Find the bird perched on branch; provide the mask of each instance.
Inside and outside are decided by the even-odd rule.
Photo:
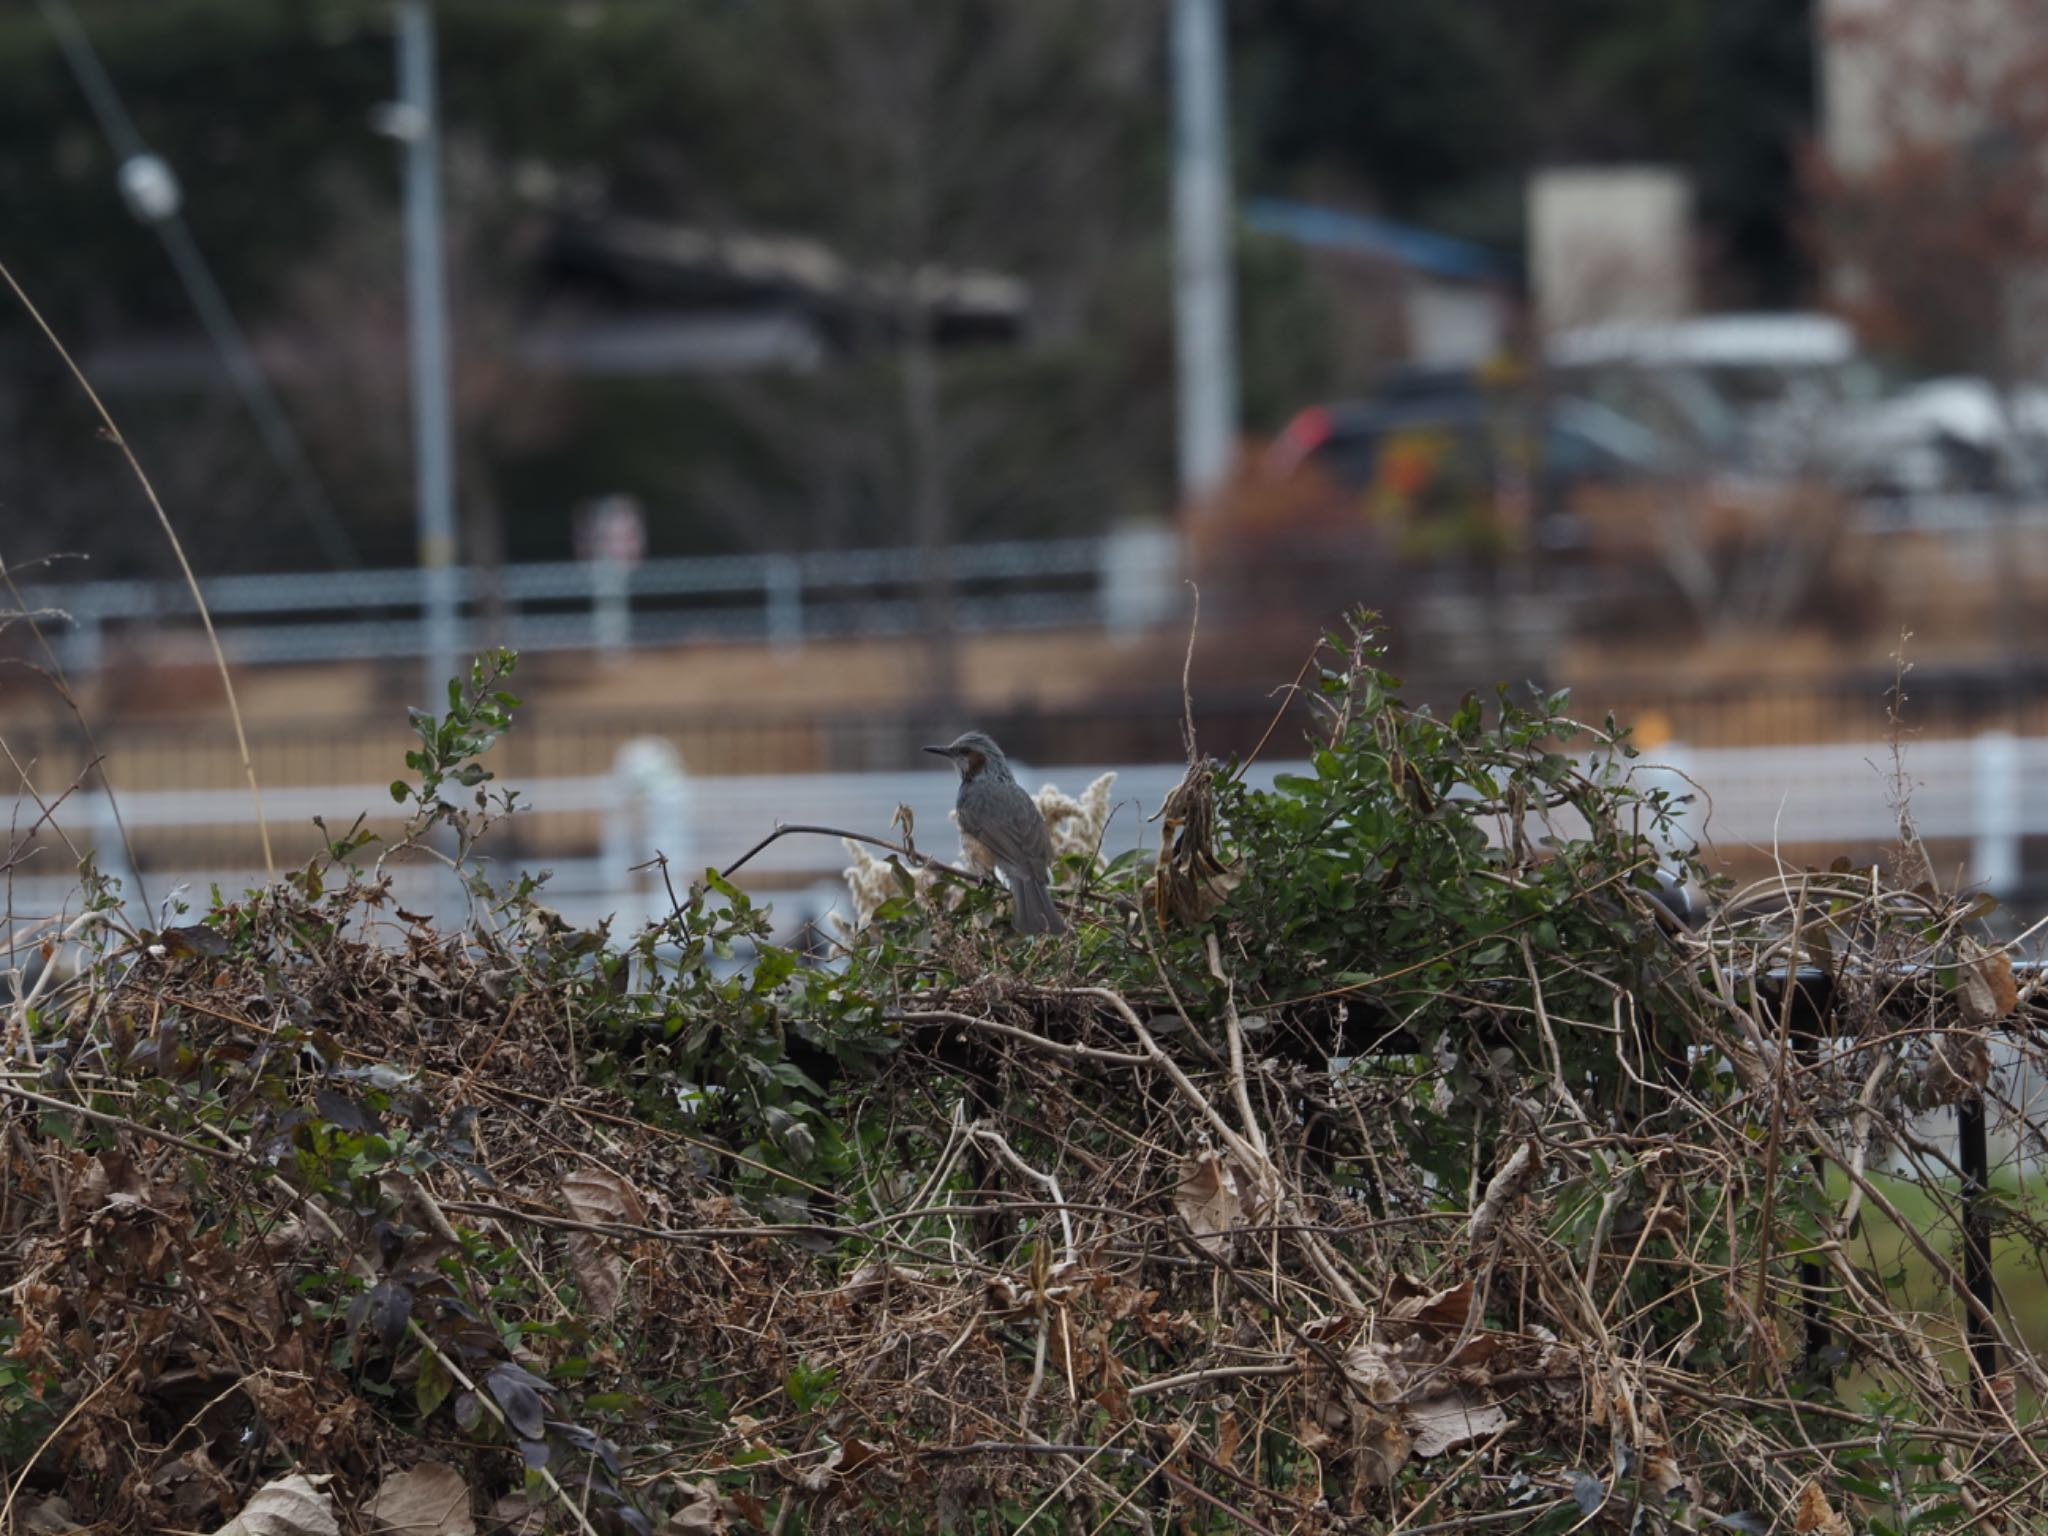
[[[985,847],[1011,890],[1015,906],[1013,921],[1017,933],[1063,933],[1065,926],[1050,894],[1051,840],[1044,820],[1033,798],[1017,784],[1003,752],[989,736],[969,731],[947,746],[927,746],[923,750],[951,759],[961,777],[956,806],[961,832]]]

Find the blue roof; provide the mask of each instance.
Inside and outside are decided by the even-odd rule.
[[[1279,199],[1249,199],[1243,206],[1243,216],[1251,229],[1289,239],[1306,246],[1376,257],[1440,276],[1477,281],[1501,281],[1511,276],[1511,265],[1497,253],[1481,245],[1377,217],[1324,206]]]

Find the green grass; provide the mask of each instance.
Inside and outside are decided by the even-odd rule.
[[[1934,1352],[1955,1379],[1964,1380],[1963,1331],[1964,1307],[1949,1284],[1900,1226],[1866,1200],[1849,1252],[1854,1262],[1882,1277],[1890,1303],[1900,1311],[1923,1313]],[[2021,1237],[1993,1236],[1993,1271],[1999,1294],[2001,1319],[2009,1319],[2026,1348],[2037,1352],[2048,1347],[2048,1278],[2041,1253]],[[1954,1181],[1946,1181],[1937,1189],[1891,1175],[1872,1174],[1871,1182],[1929,1246],[1962,1271],[1962,1240],[1955,1216],[1959,1203]],[[2048,1216],[2048,1185],[2005,1171],[1992,1175],[1993,1198],[2037,1221]],[[1843,1397],[1850,1402],[1881,1384],[1863,1371],[1842,1382]],[[1829,1194],[1835,1202],[1845,1198],[1850,1187],[1846,1175],[1830,1169]]]

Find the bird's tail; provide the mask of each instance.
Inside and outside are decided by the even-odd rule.
[[[1048,886],[1041,875],[1011,873],[1010,885],[1014,903],[1013,927],[1019,934],[1064,933],[1066,925],[1055,905]]]

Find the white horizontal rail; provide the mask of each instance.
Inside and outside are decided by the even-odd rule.
[[[659,559],[623,566],[600,561],[545,562],[456,571],[458,601],[472,611],[493,595],[507,607],[500,633],[505,642],[530,651],[666,643],[706,634],[797,643],[810,634],[905,632],[923,622],[916,594],[926,572],[924,552],[910,547]],[[1153,622],[1175,606],[1178,543],[1167,529],[1130,529],[1102,537],[962,545],[947,552],[958,626],[969,631],[1091,624],[1121,629]],[[418,568],[217,577],[202,583],[208,608],[232,658],[263,663],[418,655],[425,640],[425,583]],[[196,612],[190,592],[179,582],[118,581],[31,585],[22,592],[24,605],[62,635],[66,665],[85,671],[102,664],[109,631],[189,625]]]
[[[891,820],[898,805],[909,807],[920,847],[950,859],[959,842],[949,820],[958,784],[949,769],[935,761],[934,770],[881,773],[689,777],[684,780],[679,846],[663,849],[676,862],[725,865],[782,823],[820,824],[900,840]],[[1022,771],[1028,788],[1049,782],[1076,796],[1104,772],[1116,773],[1106,851],[1111,854],[1146,843],[1144,826],[1185,771],[1182,764],[1133,768],[1067,767],[1038,774]],[[265,790],[263,805],[270,827],[305,826],[317,815],[338,835],[363,813],[380,829],[404,819],[405,809],[393,803],[387,785],[361,784]],[[247,789],[121,791],[119,809],[131,831],[250,826],[255,818]],[[536,779],[514,783],[524,817],[618,811],[626,792],[617,776],[610,774]],[[785,837],[758,853],[746,868],[750,876],[827,870],[847,862],[845,852],[833,841],[808,835]],[[66,826],[105,815],[101,800],[75,802]],[[1299,764],[1253,769],[1253,781],[1269,788],[1275,772],[1307,770]],[[650,859],[657,850],[650,844],[636,855]]]
[[[899,804],[910,809],[919,846],[949,859],[959,844],[949,820],[956,782],[942,766],[881,773],[693,776],[680,772],[666,743],[643,741],[629,746],[612,774],[537,779],[514,784],[537,840],[553,817],[581,814],[601,819],[602,854],[518,859],[520,865],[554,868],[556,896],[599,901],[618,894],[629,908],[651,900],[650,876],[628,874],[630,866],[665,853],[680,884],[708,865],[725,866],[782,823],[810,823],[896,839],[892,818]],[[1896,772],[1888,743],[1733,749],[1664,748],[1634,765],[1639,781],[1696,797],[1682,819],[1684,833],[1722,851],[1830,844],[1857,857],[1874,854],[1899,835]],[[1973,738],[1909,743],[1902,780],[1915,832],[1924,839],[1969,842],[1968,877],[2003,893],[2019,883],[2021,839],[2048,834],[2048,740],[1991,733]],[[1102,772],[1116,772],[1105,853],[1153,847],[1158,829],[1148,821],[1184,772],[1180,764],[1020,770],[1027,789],[1049,781],[1077,796]],[[337,834],[363,813],[386,832],[403,816],[383,784],[266,790],[265,811],[280,849],[293,846],[280,830],[305,827],[317,815]],[[248,827],[254,816],[245,790],[125,790],[119,804],[130,832]],[[789,892],[827,882],[847,863],[833,839],[798,833],[769,844],[750,860],[741,878],[759,889]],[[103,796],[80,796],[68,804],[61,819],[75,842],[99,846],[103,865],[117,846]],[[23,868],[14,872],[16,912],[62,904],[71,883],[67,873]],[[175,879],[236,889],[254,879],[251,871],[150,872],[154,887]],[[1278,772],[1309,772],[1305,764],[1256,764],[1251,781],[1268,788]]]

